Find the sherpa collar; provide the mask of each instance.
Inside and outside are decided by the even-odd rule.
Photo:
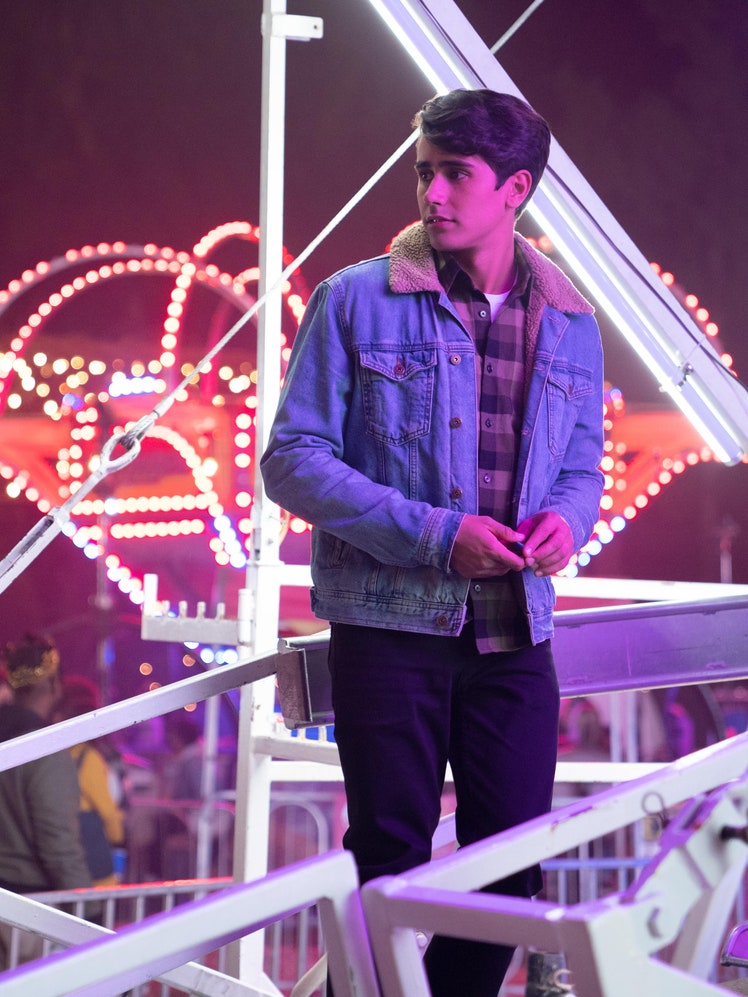
[[[433,254],[427,234],[421,222],[415,222],[396,236],[390,249],[389,280],[391,290],[396,293],[407,293],[442,290]],[[515,233],[515,242],[526,259],[532,275],[532,289],[528,315],[530,328],[536,327],[544,306],[548,305],[562,312],[592,314],[595,309],[578,291],[562,271],[542,253],[535,249],[519,234]]]

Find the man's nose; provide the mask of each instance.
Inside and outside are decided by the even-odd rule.
[[[446,188],[443,179],[437,175],[432,178],[425,192],[424,197],[426,203],[431,203],[440,204],[444,202]]]

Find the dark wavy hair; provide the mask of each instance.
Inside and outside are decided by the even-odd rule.
[[[521,214],[538,185],[548,160],[551,136],[547,122],[525,102],[511,95],[486,89],[458,89],[429,99],[414,117],[413,124],[429,142],[448,152],[469,156],[479,156],[487,162],[497,176],[497,189],[518,170],[527,170],[533,179],[529,194],[517,210],[517,217]]]

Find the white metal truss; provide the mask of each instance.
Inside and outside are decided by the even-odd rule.
[[[360,900],[355,864],[350,853],[337,851],[275,871],[256,882],[231,886],[213,895],[183,905],[172,911],[154,915],[113,934],[68,915],[38,911],[50,935],[64,941],[75,938],[78,946],[0,975],[0,989],[4,997],[65,997],[109,997],[169,973],[168,983],[190,987],[190,992],[213,997],[223,993],[227,997],[262,997],[278,993],[271,981],[261,978],[250,986],[239,986],[230,978],[217,973],[201,973],[202,967],[185,967],[188,960],[197,959],[232,940],[250,936],[268,924],[316,903],[324,931],[329,969],[337,993],[344,997],[377,997],[378,992]],[[26,912],[35,902],[0,891],[1,896],[16,924],[28,924]]]
[[[655,275],[648,262],[554,138],[546,174],[527,209],[625,337],[721,461],[735,464],[748,449],[748,392],[726,368],[706,336],[677,300]],[[524,97],[453,0],[370,0],[437,90],[484,87]]]
[[[604,791],[416,869],[366,884],[361,890],[381,988],[386,997],[429,997],[416,931],[534,947],[542,951],[565,953],[575,992],[586,997],[631,997],[632,993],[670,997],[704,997],[725,992],[706,980],[719,949],[745,868],[747,852],[745,838],[748,807],[748,734],[681,759],[657,772]],[[569,906],[476,892],[492,882],[641,819],[684,804],[660,839],[659,850],[631,888],[598,900]]]
[[[603,963],[621,967],[616,945],[626,936],[643,993],[697,996],[715,989],[693,976],[689,953],[709,949],[697,924],[707,902],[718,908],[733,887],[745,851],[740,841],[717,844],[713,829],[734,818],[737,800],[744,811],[745,740],[737,740],[648,776],[632,790],[618,788],[486,842],[399,880],[367,885],[365,896],[386,996],[422,994],[423,979],[412,938],[413,924],[449,931],[451,926],[479,938],[500,928],[511,938],[548,940],[569,953],[576,979],[584,982],[585,997],[618,997],[624,993]],[[156,613],[144,616],[144,636],[156,638],[237,644],[242,661],[0,746],[0,769],[177,708],[238,685],[248,685],[241,705],[237,827],[236,878],[255,880],[221,901],[213,898],[169,915],[173,945],[149,924],[116,938],[88,942],[82,949],[52,957],[49,963],[18,970],[1,982],[4,994],[115,993],[141,978],[145,953],[153,976],[197,954],[206,939],[254,937],[237,952],[236,973],[248,986],[268,987],[261,968],[257,929],[286,903],[330,898],[330,872],[316,859],[286,879],[265,877],[271,755],[281,754],[272,724],[272,685],[253,684],[274,672],[279,587],[300,578],[278,559],[278,510],[264,500],[260,478],[256,482],[253,556],[235,620],[178,617],[156,622]],[[748,449],[748,394],[731,376],[690,316],[652,274],[650,266],[555,141],[547,173],[531,210],[553,242],[721,459],[732,464]],[[698,796],[690,822],[672,834],[662,858],[636,891],[590,907],[545,909],[526,903],[466,893],[545,854],[552,854],[636,819],[649,795],[668,805]],[[521,95],[452,0],[372,0],[399,28],[440,88],[481,85]],[[272,287],[281,263],[282,225],[282,138],[285,122],[282,81],[286,40],[321,36],[320,19],[288,17],[284,0],[264,0],[263,117],[261,257],[265,288]],[[365,945],[360,943],[352,892],[348,892],[326,927],[336,992],[346,996],[376,994]],[[280,332],[271,297],[258,342],[258,453],[263,448],[277,398]],[[672,966],[659,969],[650,958],[656,938],[674,938],[681,924],[679,905],[694,912]],[[289,744],[287,757],[321,757],[334,763],[334,746]],[[351,951],[340,928],[344,910],[354,911],[355,940]],[[97,989],[105,969],[116,975],[118,989]],[[359,984],[341,968],[352,959]],[[57,966],[68,989],[54,990]],[[699,798],[732,778],[740,783]]]
[[[416,931],[535,946],[565,954],[578,991],[588,997],[629,997],[633,990],[662,997],[704,997],[721,991],[705,981],[721,941],[745,867],[748,800],[748,733],[699,752],[416,869],[367,884],[359,894],[351,855],[334,852],[291,866],[248,885],[235,886],[110,936],[78,919],[44,909],[32,900],[2,892],[3,919],[75,947],[0,976],[1,993],[59,997],[70,994],[104,997],[166,973],[170,982],[197,994],[274,994],[272,982],[261,978],[239,986],[185,963],[307,905],[319,904],[336,992],[349,997],[377,997],[370,951],[374,953],[382,997],[427,997]],[[655,855],[631,888],[596,901],[567,906],[471,892],[537,861],[543,861],[648,816],[674,814]],[[0,745],[0,768],[124,724],[126,703],[117,705],[118,716],[92,714]],[[185,679],[191,694],[206,695],[219,675],[210,672],[199,687]],[[167,709],[184,698],[182,692],[158,703]],[[655,955],[668,945],[672,953],[662,962]],[[363,899],[365,925],[358,899]]]
[[[114,935],[112,930],[47,905],[35,898],[25,898],[7,891],[0,891],[0,906],[3,922],[26,931],[32,930],[41,937],[66,948],[71,948]],[[184,964],[155,978],[167,985],[201,997],[257,997],[257,990],[199,963],[185,962]],[[80,981],[74,967],[68,971],[58,966],[55,985],[68,993],[71,986],[77,987]],[[70,891],[66,899],[68,903],[75,903],[75,891]],[[109,986],[109,980],[100,982],[101,990]]]

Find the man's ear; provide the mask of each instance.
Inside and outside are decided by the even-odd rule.
[[[506,182],[507,192],[507,204],[516,210],[525,200],[528,196],[532,187],[532,177],[529,171],[525,170],[519,170],[508,178]]]

